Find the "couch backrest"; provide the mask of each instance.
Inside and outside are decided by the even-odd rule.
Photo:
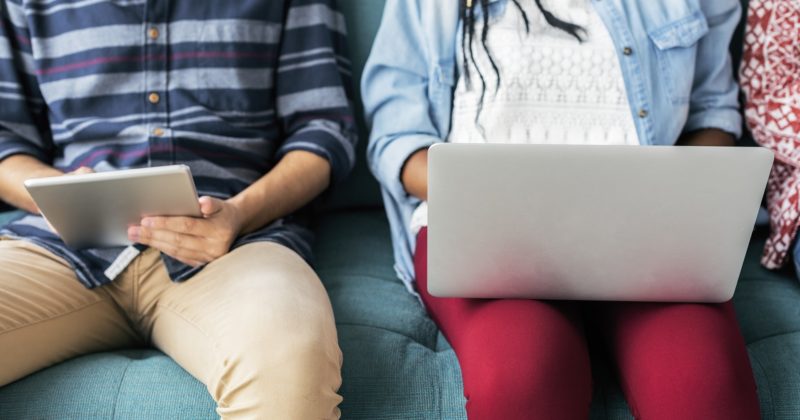
[[[363,107],[361,103],[359,85],[363,68],[368,56],[382,16],[385,0],[339,0],[339,6],[347,21],[349,47],[353,70],[353,82],[355,86],[356,98],[356,118],[358,122],[359,134],[359,141],[356,167],[350,177],[334,189],[326,204],[327,209],[383,206],[377,182],[367,168],[365,153],[368,140],[368,132],[364,119]]]
[[[741,20],[731,44],[731,52],[733,60],[733,65],[735,70],[735,74],[738,80],[738,71],[742,56],[744,35],[746,29],[747,13],[749,0],[740,0],[743,12]],[[755,146],[757,145],[753,139],[751,134],[744,123],[743,137],[740,142],[741,145],[746,146]],[[740,98],[743,104],[744,99],[743,96]]]
[[[747,18],[747,11],[749,0],[740,0],[742,7],[742,17],[731,44],[731,51],[737,76],[738,78],[738,69],[743,50],[743,39],[745,30],[745,26]]]

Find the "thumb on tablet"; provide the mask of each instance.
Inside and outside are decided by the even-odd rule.
[[[212,197],[204,196],[199,199],[200,208],[204,218],[215,214],[222,210],[222,202],[219,200]]]

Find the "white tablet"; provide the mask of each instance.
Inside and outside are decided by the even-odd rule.
[[[33,179],[25,181],[25,186],[44,216],[56,230],[67,245],[75,249],[109,247],[131,245],[127,233],[128,226],[139,224],[144,216],[201,216],[197,194],[189,167],[182,165],[169,166]]]

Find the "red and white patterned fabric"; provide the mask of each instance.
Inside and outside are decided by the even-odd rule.
[[[771,269],[779,268],[785,263],[792,244],[800,225],[800,0],[751,0],[749,6],[744,55],[740,72],[742,87],[747,99],[745,113],[746,120],[757,143],[774,151],[776,155],[776,162],[767,187],[767,200],[770,217],[771,234],[766,244],[761,264]]]

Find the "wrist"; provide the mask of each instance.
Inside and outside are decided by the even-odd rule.
[[[227,200],[227,202],[230,206],[234,225],[237,235],[241,235],[249,233],[256,230],[262,226],[256,225],[258,216],[266,211],[265,205],[252,205],[249,199],[242,193]]]
[[[240,200],[236,200],[236,196],[226,200],[230,213],[230,217],[233,230],[237,236],[243,233],[247,218],[244,209]]]
[[[423,148],[412,154],[406,161],[401,169],[400,177],[401,182],[407,193],[422,200],[427,200],[427,182],[428,160],[428,148]]]

